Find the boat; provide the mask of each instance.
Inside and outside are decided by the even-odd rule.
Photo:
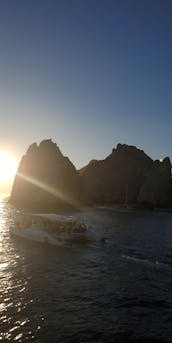
[[[76,216],[68,216],[53,214],[30,214],[28,215],[19,215],[14,224],[9,229],[11,235],[45,244],[57,245],[58,246],[78,242],[104,241],[104,238],[99,235],[91,229],[89,225],[84,222],[79,220]]]

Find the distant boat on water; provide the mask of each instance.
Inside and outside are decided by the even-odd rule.
[[[71,243],[96,241],[100,241],[104,238],[97,233],[90,229],[89,225],[83,222],[78,220],[76,216],[68,216],[53,214],[36,214],[32,215],[24,215],[18,218],[18,219],[14,225],[9,228],[11,235],[27,239],[36,242],[59,246]]]

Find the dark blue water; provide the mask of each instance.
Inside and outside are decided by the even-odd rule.
[[[14,215],[14,210],[1,203],[0,216],[0,342],[65,342],[172,342],[172,213],[132,212],[115,212],[111,210],[98,209],[84,213],[83,217],[98,231],[105,232],[107,239],[107,244],[96,243],[73,245],[69,248],[56,247],[44,247],[38,244],[10,237],[8,227]]]

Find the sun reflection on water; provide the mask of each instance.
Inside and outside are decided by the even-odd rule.
[[[0,342],[23,342],[24,338],[28,341],[30,339],[34,340],[33,327],[38,333],[41,329],[42,325],[42,318],[38,314],[37,317],[32,318],[32,308],[34,305],[32,290],[32,275],[27,269],[26,251],[22,249],[22,243],[17,242],[10,236],[9,227],[13,222],[16,212],[7,202],[0,200],[0,281],[0,336]]]
[[[8,267],[8,263],[7,258],[5,246],[6,239],[6,235],[8,234],[6,230],[6,213],[5,208],[6,204],[5,202],[1,200],[0,203],[0,270],[6,269]]]

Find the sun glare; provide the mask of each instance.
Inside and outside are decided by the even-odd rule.
[[[5,152],[1,151],[0,152],[0,184],[4,184],[9,182],[14,178],[17,168],[17,161],[9,154]]]

